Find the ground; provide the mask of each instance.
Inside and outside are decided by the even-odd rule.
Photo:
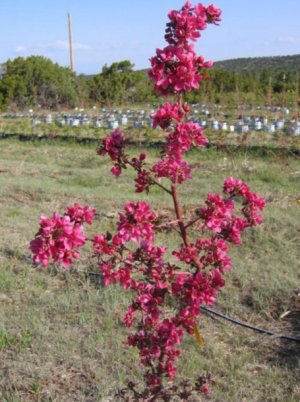
[[[148,199],[157,211],[162,211],[166,220],[171,210],[171,201],[157,188],[148,196],[134,193],[133,176],[129,171],[117,179],[111,176],[108,163],[96,155],[94,146],[53,142],[21,142],[14,140],[2,140],[0,155],[0,223],[0,400],[9,402],[46,401],[69,402],[82,401],[116,401],[115,391],[124,385],[127,379],[140,379],[137,352],[122,346],[126,335],[122,320],[130,295],[116,287],[104,288],[93,277],[52,267],[46,270],[34,268],[28,248],[28,243],[37,231],[39,214],[49,215],[55,210],[63,211],[65,207],[75,202],[88,203],[97,209],[96,231],[111,230],[118,211],[127,200]],[[247,234],[239,247],[232,250],[234,269],[226,275],[226,284],[214,308],[243,321],[283,334],[299,336],[299,306],[300,280],[299,267],[300,187],[300,165],[298,156],[277,152],[267,152],[262,156],[249,151],[215,150],[190,152],[189,158],[193,168],[193,180],[183,185],[180,196],[187,210],[201,204],[207,192],[220,192],[224,177],[232,176],[247,180],[252,188],[267,199],[263,225]],[[300,400],[300,344],[258,334],[204,314],[198,323],[205,345],[201,350],[193,337],[187,337],[183,343],[181,360],[178,366],[178,378],[192,378],[207,372],[211,373],[213,381],[210,387],[210,394],[202,400],[226,402],[245,401],[277,401],[296,402]],[[176,234],[162,232],[159,236],[160,243],[172,247],[176,241]],[[95,269],[92,261],[76,263],[75,269],[83,271]],[[156,149],[147,149],[153,162],[157,153]]]

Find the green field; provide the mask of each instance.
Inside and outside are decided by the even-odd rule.
[[[171,214],[172,204],[168,196],[156,188],[148,195],[134,194],[133,173],[129,171],[117,179],[110,174],[110,167],[106,160],[97,156],[95,146],[54,142],[20,142],[13,140],[2,140],[0,144],[0,222],[0,400],[9,402],[34,401],[81,402],[116,401],[115,393],[128,379],[140,379],[137,351],[123,347],[122,342],[127,335],[121,321],[131,295],[116,287],[103,288],[91,277],[53,267],[36,270],[32,265],[28,245],[37,230],[39,214],[49,215],[55,210],[62,212],[65,207],[75,202],[88,203],[97,209],[96,231],[111,230],[118,211],[129,200],[147,199],[156,210],[167,216]],[[300,336],[300,250],[299,245],[300,221],[300,157],[287,153],[255,152],[211,149],[190,152],[189,160],[193,167],[193,179],[181,186],[181,199],[188,209],[201,205],[207,192],[220,192],[224,177],[232,176],[247,180],[251,188],[266,198],[267,204],[264,214],[264,224],[246,234],[241,245],[232,250],[234,269],[226,275],[226,285],[220,295],[215,308],[241,320],[283,334]],[[300,344],[281,340],[253,332],[203,314],[198,324],[206,346],[201,351],[193,337],[186,337],[182,348],[183,352],[178,367],[178,378],[185,377],[192,378],[207,372],[211,373],[213,381],[209,396],[196,399],[218,402],[256,401],[260,402],[275,401],[298,402],[300,398]],[[160,233],[159,242],[172,248],[177,240],[175,233]],[[96,270],[91,259],[85,259],[86,263],[79,262],[73,267],[79,270]],[[150,160],[154,161],[158,151],[149,148]]]

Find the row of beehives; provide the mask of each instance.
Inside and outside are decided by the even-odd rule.
[[[220,131],[234,133],[246,133],[252,131],[272,133],[283,131],[290,135],[300,135],[300,122],[296,120],[287,120],[282,119],[276,120],[270,120],[266,118],[258,118],[244,117],[243,119],[236,122],[213,120],[198,119],[192,118],[192,120],[198,123],[205,128],[210,128],[214,131]],[[129,126],[134,128],[151,127],[151,118],[148,116],[138,116],[135,114],[121,114],[118,119],[113,114],[109,114],[100,117],[92,118],[87,115],[57,116],[54,121],[57,125],[63,126],[67,125],[73,127],[77,127],[81,126],[90,127],[106,128],[114,130],[121,126]],[[53,121],[51,114],[46,115],[44,120],[47,124],[51,124]],[[41,120],[37,119],[33,119],[31,124],[36,125],[41,123]]]
[[[66,126],[77,127],[82,126],[91,127],[108,128],[113,130],[118,128],[120,126],[130,126],[136,128],[140,128],[144,126],[151,127],[151,118],[146,114],[144,110],[138,111],[132,111],[128,110],[124,112],[120,111],[106,111],[104,108],[100,114],[94,115],[85,113],[69,114],[57,114],[53,116],[49,114],[42,116],[37,116],[32,119],[32,124],[37,125],[43,122],[50,124],[54,123],[60,126]]]
[[[97,116],[100,118],[106,117],[118,120],[120,120],[122,114],[124,119],[138,116],[139,117],[144,117],[154,112],[149,104],[146,111],[143,109],[134,109],[130,110],[110,109],[105,108],[99,109],[95,106],[92,109],[92,114],[88,114],[85,109],[76,107],[73,113],[69,113],[68,116],[81,119],[81,118],[91,116]],[[222,114],[226,117],[227,108],[219,104],[211,105],[194,103],[191,107],[191,113],[195,116],[200,115],[207,116],[207,118]],[[279,114],[283,117],[287,118],[290,114],[290,110],[288,107],[278,106],[254,106],[245,104],[242,108],[243,110],[243,115],[249,109],[253,114],[261,113],[269,115],[272,114]],[[27,117],[32,118],[37,117],[51,121],[51,114],[44,115],[39,112],[32,109],[28,109],[27,113],[10,113],[2,114],[1,117],[12,118],[22,118]],[[239,113],[239,108],[235,108],[235,112]],[[66,116],[65,112],[64,114],[54,114],[57,115]],[[232,109],[230,113],[232,114]]]
[[[2,117],[13,118],[22,118],[27,117],[31,118],[32,125],[38,125],[42,123],[51,124],[55,124],[62,126],[81,127],[79,126],[106,128],[113,130],[121,126],[126,126],[136,128],[147,127],[151,127],[152,120],[149,116],[155,112],[149,108],[147,111],[141,109],[129,110],[107,109],[103,108],[90,114],[86,113],[81,109],[75,113],[35,114],[30,110],[28,114],[10,114],[2,115]],[[265,108],[272,112],[284,111],[285,116],[277,119],[269,119],[265,117],[244,116],[243,118],[235,118],[222,112],[219,120],[211,117],[209,105],[203,104],[194,104],[192,107],[191,120],[199,122],[205,128],[209,127],[214,131],[220,131],[232,133],[246,133],[250,131],[260,131],[272,133],[284,131],[286,133],[292,135],[300,135],[300,126],[297,120],[289,118],[287,116],[290,112],[288,108],[274,107],[257,107],[261,114]],[[215,105],[215,107],[220,109],[219,105]]]
[[[242,120],[240,120],[234,123],[232,122],[214,120],[210,121],[205,120],[201,119],[193,119],[193,121],[197,121],[201,126],[206,127],[210,127],[214,131],[245,133],[252,131],[272,133],[279,132],[283,131],[291,135],[300,135],[300,122],[297,120],[290,120],[286,121],[282,119],[273,121],[270,121],[266,118],[245,118]]]

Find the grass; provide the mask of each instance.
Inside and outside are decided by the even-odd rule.
[[[109,163],[95,155],[94,146],[56,143],[25,143],[9,140],[1,142],[0,161],[0,225],[0,400],[10,402],[49,401],[115,401],[115,391],[129,379],[140,379],[137,351],[122,347],[122,342],[127,334],[121,322],[130,296],[117,287],[102,288],[83,275],[51,268],[37,271],[33,269],[27,244],[37,231],[39,214],[50,215],[53,210],[63,211],[66,206],[75,202],[88,203],[98,209],[95,231],[112,230],[116,213],[127,200],[149,200],[155,209],[166,215],[172,210],[171,200],[157,189],[148,195],[134,193],[132,181],[133,173],[128,171],[116,180],[109,174]],[[206,193],[220,191],[224,177],[231,175],[247,180],[252,188],[264,196],[268,202],[264,215],[264,225],[246,234],[242,245],[231,252],[235,269],[226,275],[226,285],[217,301],[216,308],[242,320],[282,333],[299,335],[299,259],[299,239],[300,205],[296,200],[300,197],[300,177],[299,160],[294,157],[269,153],[263,157],[249,152],[211,151],[190,152],[189,159],[194,168],[192,180],[181,187],[181,198],[189,208],[201,204]],[[206,372],[212,373],[214,383],[208,400],[216,402],[222,401],[277,401],[296,402],[300,400],[299,374],[299,345],[260,335],[203,315],[198,325],[206,345],[201,351],[193,337],[186,337],[183,346],[183,354],[178,366],[178,377],[193,377]],[[177,241],[174,233],[161,233],[158,241],[172,249]],[[94,268],[79,261],[76,267],[81,270]],[[149,149],[150,160],[155,160],[157,150]],[[290,314],[283,319],[279,317],[289,309]]]

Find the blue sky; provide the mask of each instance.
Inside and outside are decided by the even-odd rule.
[[[168,10],[181,8],[184,2],[180,0],[51,0],[0,0],[1,23],[0,28],[0,63],[18,56],[43,55],[64,66],[69,65],[67,19],[67,12],[72,13],[75,68],[76,72],[90,74],[100,72],[103,65],[127,59],[133,62],[137,69],[149,67],[149,58],[155,53],[155,49],[166,46],[163,37]],[[240,57],[300,54],[300,0],[215,0],[214,3],[223,10],[222,21],[219,27],[209,26],[197,43],[197,52],[212,60],[219,60]],[[203,2],[206,6],[212,2]]]

